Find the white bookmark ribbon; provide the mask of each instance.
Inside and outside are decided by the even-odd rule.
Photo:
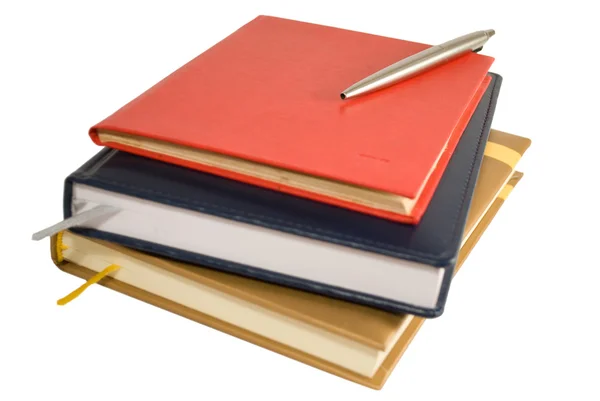
[[[83,225],[88,222],[94,219],[109,216],[121,210],[113,206],[105,205],[100,205],[88,210],[80,213],[51,226],[37,232],[32,235],[32,240],[37,241],[56,234],[70,228]]]

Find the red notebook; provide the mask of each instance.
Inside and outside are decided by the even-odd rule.
[[[472,53],[402,83],[370,94],[347,100],[340,100],[340,92],[355,82],[388,65],[428,47],[423,44],[273,17],[259,16],[170,75],[91,129],[90,134],[95,143],[311,199],[402,222],[416,224],[424,213],[452,153],[489,81],[487,73],[493,61],[490,57]]]

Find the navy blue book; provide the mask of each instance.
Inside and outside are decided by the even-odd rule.
[[[90,220],[71,230],[80,234],[109,241],[157,255],[395,312],[409,313],[427,317],[438,317],[443,311],[459,249],[472,195],[474,190],[501,83],[501,77],[491,73],[492,80],[463,134],[424,216],[418,226],[403,224],[231,180],[119,151],[105,148],[65,180],[64,217],[68,218],[100,206],[112,207],[113,212]]]

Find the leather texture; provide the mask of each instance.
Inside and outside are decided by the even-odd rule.
[[[478,216],[482,215],[496,197],[504,184],[513,174],[513,166],[509,163],[518,161],[528,149],[531,143],[531,139],[492,129],[486,147],[490,144],[496,144],[511,150],[514,154],[515,158],[497,157],[496,158],[491,155],[485,155],[479,172],[479,178],[476,184],[475,195],[471,200],[469,218],[466,223],[465,232],[468,233],[473,229],[477,221],[470,218],[472,215]]]
[[[411,321],[402,333],[394,346],[379,368],[372,377],[366,377],[298,350],[210,316],[119,281],[111,277],[105,277],[98,284],[189,319],[208,326],[277,353],[281,354],[316,368],[367,387],[381,390],[405,351],[424,322],[424,318],[410,315],[390,316],[384,317],[360,312],[361,307],[348,304],[341,308],[341,315],[349,317],[346,322],[358,322],[352,319],[358,316],[346,313],[350,310],[354,310],[367,319],[376,319],[380,317],[384,321],[397,321],[407,318]],[[459,254],[455,274],[459,270],[503,204],[503,199],[497,198],[479,222],[472,234],[464,244]],[[60,269],[68,273],[86,280],[95,275],[94,271],[70,262],[59,260],[56,244],[56,236],[52,236],[51,245],[51,255],[54,262]],[[508,184],[514,187],[522,177],[522,173],[515,172]],[[172,263],[168,260],[164,260],[158,265],[163,266]],[[299,297],[305,298],[311,296],[298,293]],[[321,298],[322,302],[336,302]],[[243,279],[235,283],[238,288]],[[142,258],[147,259],[146,255],[138,254]],[[125,251],[131,255],[135,251]],[[290,318],[295,316],[289,312]],[[235,296],[240,294],[230,294]]]
[[[99,144],[269,188],[408,223],[419,223],[460,136],[486,84],[485,78],[494,58],[472,53],[402,83],[372,94],[342,101],[339,96],[340,92],[355,82],[386,66],[429,47],[429,45],[274,17],[259,16],[171,74],[107,118],[90,129],[90,137]],[[102,143],[97,131],[112,131],[209,151],[414,199],[426,183],[429,188],[419,196],[420,203],[407,215],[383,211],[280,183],[189,161],[176,157],[113,142]]]
[[[428,317],[436,317],[442,313],[459,249],[472,195],[474,190],[502,79],[497,74],[492,74],[492,80],[463,134],[420,225],[402,224],[239,182],[209,174],[111,149],[104,149],[66,180],[64,198],[64,218],[71,217],[71,201],[72,183],[79,183],[140,198],[320,240],[412,261],[445,269],[444,279],[437,305],[433,308],[423,308],[374,296],[267,271],[257,266],[247,266],[112,234],[81,228],[72,230],[84,235],[115,242],[133,248],[184,261],[362,304],[389,311],[410,313]]]

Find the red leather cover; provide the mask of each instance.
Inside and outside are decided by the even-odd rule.
[[[427,45],[279,18],[260,16],[235,32],[173,73],[90,130],[90,135],[96,143],[266,187],[399,221],[416,223],[426,208],[453,150],[488,82],[485,76],[494,59],[473,53],[395,86],[364,96],[342,101],[338,93],[356,81],[394,62],[424,49]],[[426,184],[411,217],[376,210],[251,177],[113,143],[99,143],[97,129],[116,131],[211,151],[413,198],[417,195],[422,185]]]

